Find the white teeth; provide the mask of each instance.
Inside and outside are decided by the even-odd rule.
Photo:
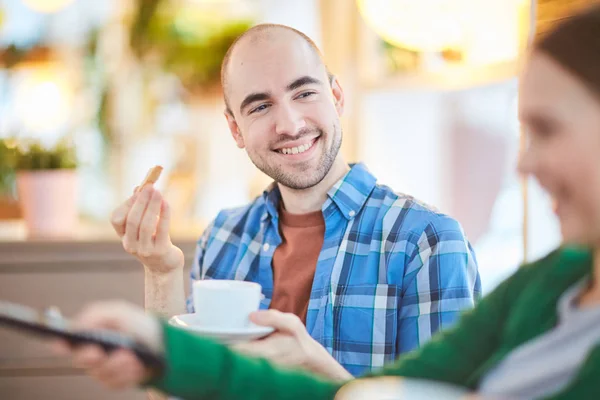
[[[280,150],[280,152],[287,155],[290,154],[297,154],[302,153],[306,151],[312,147],[313,142],[291,148],[285,148]]]

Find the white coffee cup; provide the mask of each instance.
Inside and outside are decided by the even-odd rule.
[[[196,320],[200,326],[212,327],[222,329],[240,329],[250,326],[249,315],[253,312],[259,309],[262,293],[262,288],[260,284],[252,282],[229,280],[200,280],[193,283],[193,300],[196,316]]]

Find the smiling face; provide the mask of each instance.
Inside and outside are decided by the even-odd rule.
[[[294,32],[279,28],[263,32],[254,33],[240,40],[233,51],[225,72],[227,79],[225,90],[231,112],[226,114],[230,129],[238,147],[245,148],[251,160],[259,169],[279,183],[293,189],[307,189],[320,183],[333,167],[338,155],[342,138],[340,115],[343,109],[343,92],[336,79],[331,80],[325,67],[319,56],[304,39]]]
[[[550,57],[538,51],[532,54],[521,81],[520,118],[526,129],[528,137],[528,146],[521,156],[519,168],[522,173],[532,174],[552,197],[555,211],[560,221],[562,235],[565,242],[584,244],[600,244],[600,100],[583,83]]]

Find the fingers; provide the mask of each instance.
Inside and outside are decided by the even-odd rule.
[[[151,186],[146,186],[138,193],[137,198],[130,210],[125,223],[126,230],[125,232],[123,244],[125,250],[131,254],[137,254],[138,248],[139,231],[143,216],[151,198],[153,190]]]
[[[73,351],[73,363],[76,367],[84,369],[94,369],[100,367],[107,357],[105,353],[99,346],[95,345],[85,345],[78,348]]]
[[[154,237],[160,217],[163,200],[162,195],[157,191],[153,190],[147,207],[143,215],[139,231],[139,247],[138,252],[141,256],[146,257],[150,256],[154,248]]]
[[[84,370],[91,376],[110,388],[119,389],[139,384],[146,377],[147,373],[146,369],[133,353],[127,350],[121,349],[117,350],[110,354],[106,354],[98,345],[86,345],[73,350],[73,365]]]
[[[132,386],[141,382],[146,375],[146,370],[142,363],[136,358],[134,354],[126,350],[121,349],[113,352],[102,362],[98,364],[93,368],[89,369],[89,374],[110,388],[119,389]]]
[[[128,302],[120,301],[103,301],[91,305],[85,308],[77,317],[73,319],[73,328],[80,331],[101,330],[110,330],[119,332],[128,336],[132,337],[149,346],[153,351],[160,352],[164,351],[164,344],[162,340],[162,326],[159,320],[148,314],[141,308]]]
[[[266,339],[242,343],[232,346],[232,349],[248,356],[257,357],[261,357],[273,360],[277,359],[280,352],[282,339],[281,335],[274,335]]]
[[[258,311],[250,315],[251,321],[262,326],[270,326],[274,328],[278,331],[291,334],[300,332],[305,329],[303,323],[296,315],[289,313],[283,313],[279,311],[271,309],[272,310]]]
[[[249,342],[245,342],[232,345],[229,347],[233,350],[244,354],[249,354],[252,349],[252,345],[256,344],[256,341],[251,341]]]
[[[93,303],[85,307],[73,320],[73,328],[80,330],[85,330],[108,329],[119,331],[124,331],[128,333],[130,321],[135,319],[140,314],[144,315],[143,312],[137,309],[127,302],[116,300],[118,301],[105,301]]]
[[[293,336],[282,334],[275,334],[266,339],[238,344],[231,348],[247,356],[264,358],[283,366],[296,366],[301,365],[302,354],[296,351],[298,344]]]
[[[156,233],[155,243],[159,246],[164,246],[170,242],[169,233],[170,225],[171,211],[169,206],[167,202],[163,200],[161,206],[160,212],[160,216]]]
[[[137,197],[137,194],[134,193],[132,196],[127,199],[128,200],[112,212],[111,219],[111,223],[113,227],[116,232],[121,238],[124,236],[126,229],[126,224],[127,216]]]
[[[142,187],[136,187],[132,196],[111,214],[111,223],[114,229],[122,240],[124,249],[131,254],[148,258],[158,245],[164,248],[169,242],[170,208],[159,191],[156,190],[149,184]]]
[[[73,365],[84,370],[90,375],[105,385],[112,388],[124,388],[139,384],[149,377],[150,373],[131,350],[119,349],[107,354],[100,346],[93,344],[84,344],[76,346],[72,346],[61,340],[57,340],[50,343],[51,349],[57,354],[72,356]],[[164,350],[161,333],[161,324],[155,319],[149,316],[140,308],[122,301],[107,301],[90,304],[73,321],[73,329],[82,330],[98,331],[104,329],[114,330],[132,337],[149,346],[151,350],[161,354]]]
[[[67,356],[71,354],[72,350],[71,346],[66,341],[62,340],[54,340],[49,343],[50,350],[57,355],[62,356]]]
[[[123,245],[126,251],[132,254],[147,257],[151,256],[157,246],[168,244],[169,240],[168,232],[170,221],[170,211],[161,193],[148,184],[137,195],[137,199],[131,207],[125,221],[125,232],[123,238]]]

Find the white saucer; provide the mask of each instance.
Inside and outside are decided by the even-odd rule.
[[[183,314],[172,317],[169,321],[171,325],[208,337],[215,339],[227,344],[231,344],[254,340],[267,336],[274,331],[274,328],[251,324],[247,327],[243,328],[218,328],[202,326],[197,322],[198,314]]]

